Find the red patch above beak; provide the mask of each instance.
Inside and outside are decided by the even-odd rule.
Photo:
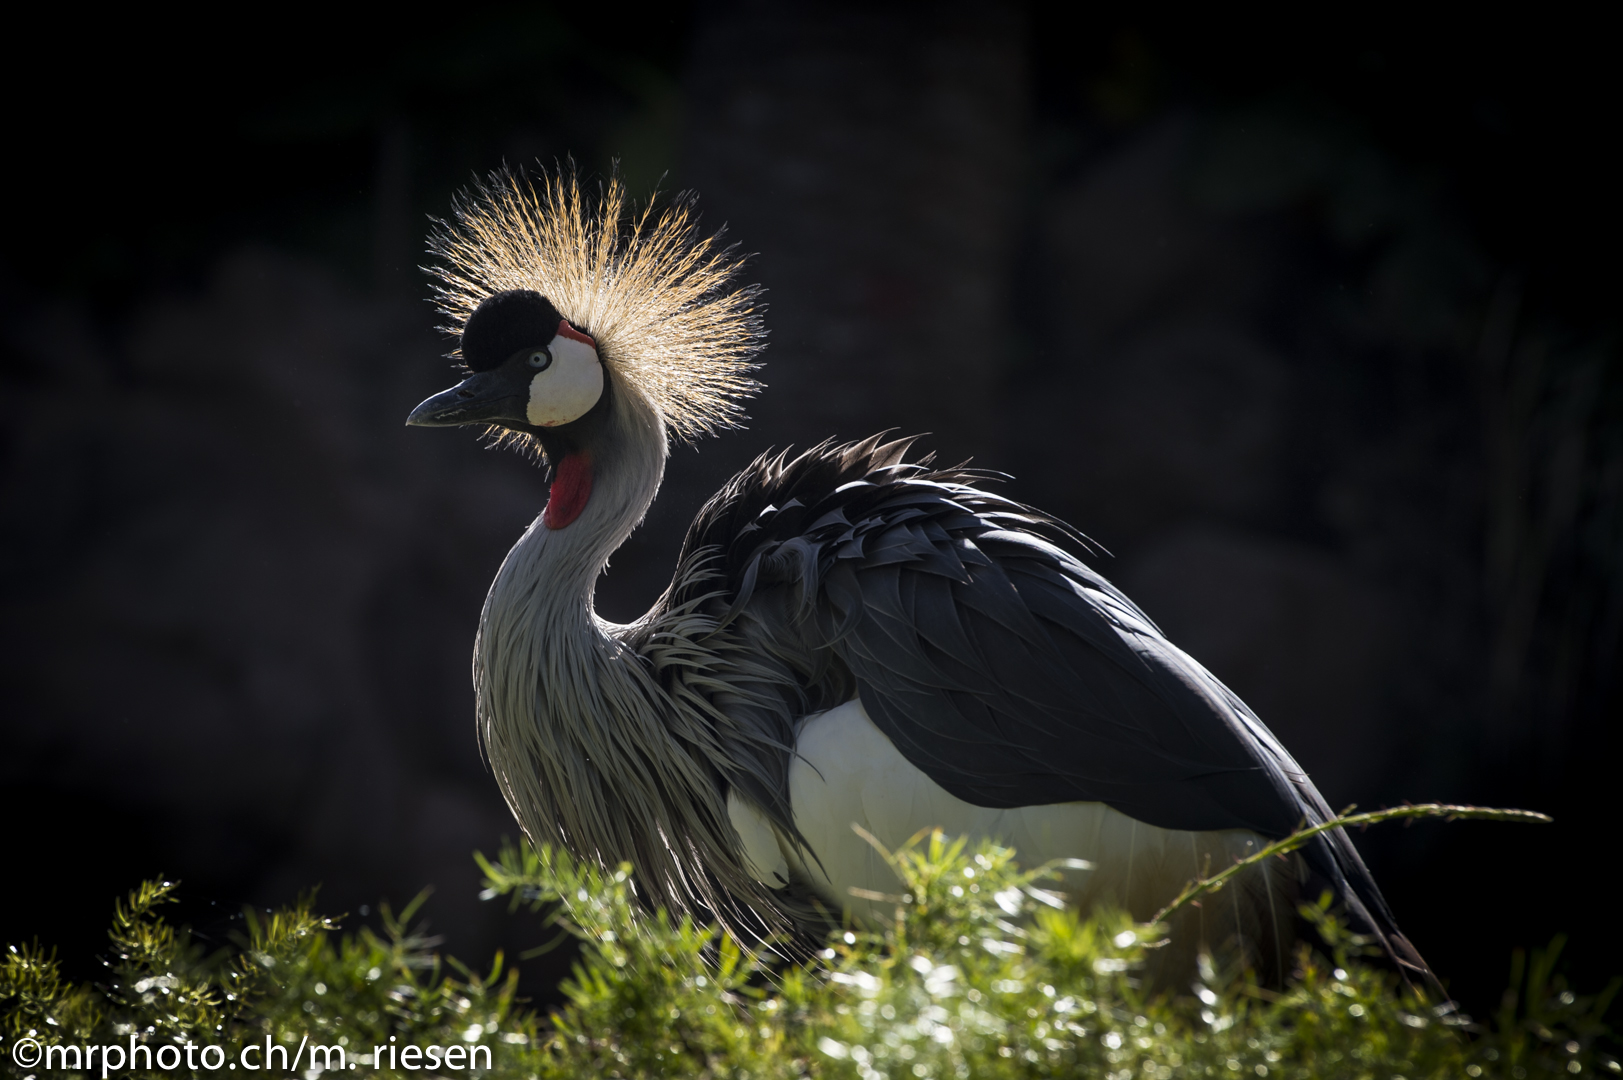
[[[556,333],[559,336],[586,344],[595,349],[595,343],[594,339],[571,326],[567,320],[561,320]]]

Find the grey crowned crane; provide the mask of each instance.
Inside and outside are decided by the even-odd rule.
[[[1283,745],[1234,693],[1168,640],[1132,601],[1071,552],[1076,534],[1058,520],[981,488],[988,474],[908,460],[909,440],[829,444],[759,458],[710,499],[689,529],[673,582],[643,618],[620,626],[594,613],[594,582],[648,510],[661,484],[669,442],[736,424],[762,338],[755,289],[738,285],[732,254],[701,234],[687,202],[629,217],[617,181],[590,200],[568,174],[532,181],[504,171],[460,200],[434,239],[441,307],[459,341],[466,378],[413,410],[410,425],[486,425],[499,441],[539,452],[553,471],[548,503],[506,557],[484,603],[474,654],[478,732],[507,802],[529,837],[602,865],[630,862],[649,901],[767,929],[812,928],[830,912],[868,921],[880,915],[863,896],[897,891],[895,875],[853,824],[893,849],[927,827],[1014,846],[1025,864],[1085,859],[1094,869],[1070,871],[1066,890],[1084,907],[1110,902],[1145,919],[1190,881],[1332,812]],[[1302,874],[1315,873],[1409,973],[1430,974],[1403,935],[1348,836],[1325,832],[1296,859],[1260,863],[1203,908],[1181,911],[1172,939],[1272,968],[1281,958]]]

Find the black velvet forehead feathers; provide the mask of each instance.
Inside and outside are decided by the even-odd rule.
[[[533,290],[510,290],[496,293],[483,300],[468,318],[461,336],[462,360],[472,372],[493,370],[520,349],[548,345],[556,334],[562,317],[549,300]]]

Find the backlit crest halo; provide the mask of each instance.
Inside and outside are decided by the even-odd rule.
[[[758,286],[737,284],[741,260],[715,236],[701,236],[692,196],[630,212],[621,180],[610,176],[595,200],[584,195],[573,166],[533,177],[504,168],[453,199],[453,220],[438,222],[428,248],[442,263],[428,270],[439,279],[435,291],[439,311],[451,321],[445,330],[458,335],[470,314],[488,296],[505,290],[527,289],[542,293],[564,317],[596,339],[599,355],[624,384],[650,401],[676,436],[685,439],[740,425],[743,401],[761,388],[749,375],[764,344]]]

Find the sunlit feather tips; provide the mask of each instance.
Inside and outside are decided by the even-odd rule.
[[[429,248],[442,262],[430,270],[439,277],[438,305],[456,333],[483,299],[502,290],[529,289],[545,295],[562,315],[596,339],[600,356],[626,385],[646,398],[680,439],[739,425],[743,401],[760,388],[749,375],[763,343],[758,287],[738,284],[739,259],[714,236],[701,235],[691,197],[631,210],[621,180],[611,176],[594,199],[585,194],[572,168],[530,176],[503,168],[455,200],[453,221],[440,222]]]

